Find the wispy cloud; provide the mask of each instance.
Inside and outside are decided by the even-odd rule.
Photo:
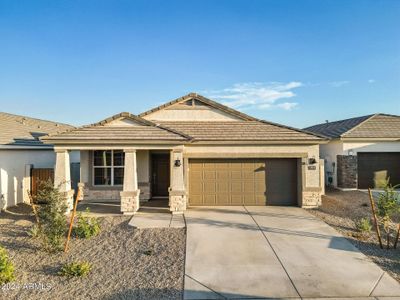
[[[376,80],[374,79],[370,79],[369,78],[368,83],[372,83],[371,84],[376,82]]]
[[[236,84],[231,87],[219,90],[205,91],[206,96],[222,101],[225,105],[236,108],[248,109],[252,108],[265,109],[269,109],[278,108],[286,110],[290,110],[296,107],[299,103],[295,102],[279,102],[280,99],[292,98],[297,95],[292,90],[303,85],[301,82],[290,82],[286,83],[276,82],[270,82],[266,83],[258,82],[253,82],[251,83],[240,83]]]
[[[334,82],[330,82],[329,85],[331,85],[333,87],[341,87],[350,83],[350,81],[332,81]]]

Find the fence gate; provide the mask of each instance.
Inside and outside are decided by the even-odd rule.
[[[31,171],[31,192],[32,196],[36,196],[41,182],[46,181],[50,179],[53,183],[54,181],[54,169],[50,168],[33,168]]]

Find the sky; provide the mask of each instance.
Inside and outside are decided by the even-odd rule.
[[[89,0],[79,1],[48,1],[0,0],[0,111],[77,125],[93,123],[123,111],[137,114],[191,92],[195,92],[259,118],[300,128],[323,122],[376,113],[400,114],[400,1],[364,0],[252,0],[152,1]]]

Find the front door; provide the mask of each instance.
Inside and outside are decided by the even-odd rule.
[[[168,197],[169,193],[168,194],[168,189],[170,185],[170,157],[168,153],[166,154],[152,154],[152,197]]]

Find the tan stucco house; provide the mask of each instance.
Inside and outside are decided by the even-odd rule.
[[[56,153],[55,182],[71,199],[72,193],[69,181],[69,151],[80,151],[81,182],[85,184],[83,201],[114,201],[120,203],[122,213],[134,213],[140,208],[140,202],[155,199],[164,199],[172,212],[183,212],[188,206],[239,205],[292,205],[304,207],[314,207],[320,204],[323,184],[323,166],[319,160],[319,145],[326,142],[325,138],[305,131],[257,119],[199,95],[192,93],[135,116],[129,113],[121,113],[97,123],[42,138],[45,143],[52,144]]]
[[[320,146],[320,157],[325,160],[326,181],[328,184],[342,189],[355,189],[382,188],[387,180],[393,185],[400,184],[400,116],[379,113],[375,114],[319,124],[306,128],[305,130],[329,137],[329,143]]]

